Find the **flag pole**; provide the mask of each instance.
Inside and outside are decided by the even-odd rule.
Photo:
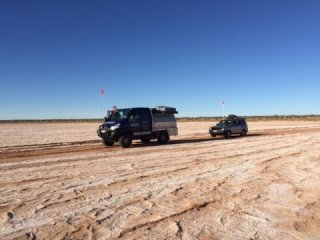
[[[102,120],[104,117],[104,101],[103,94],[104,96],[104,91],[102,88],[100,91],[101,102],[101,106]]]
[[[224,106],[224,99],[222,102],[222,107],[223,121],[223,128],[225,124],[225,119]]]
[[[225,108],[224,110],[225,105],[224,107],[224,101],[222,101],[222,107],[223,119],[225,118],[225,110],[224,112]]]

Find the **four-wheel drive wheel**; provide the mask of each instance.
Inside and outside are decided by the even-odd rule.
[[[167,132],[163,131],[164,132],[160,132],[159,136],[157,138],[157,142],[160,144],[164,144],[168,143],[169,139],[169,136]]]
[[[146,144],[146,143],[150,143],[150,138],[146,137],[143,137],[140,139],[141,143]]]
[[[107,146],[113,146],[114,145],[114,141],[110,139],[106,139],[102,138],[102,143]]]
[[[216,137],[216,135],[210,132],[210,134],[212,137]]]
[[[246,136],[246,134],[247,134],[245,129],[243,129],[240,134],[240,136],[243,136],[241,137]]]
[[[230,138],[231,136],[231,131],[227,131],[225,134],[225,138]]]
[[[130,135],[125,135],[121,137],[120,136],[119,142],[120,146],[125,147],[123,148],[127,148],[130,147],[132,143],[132,139]]]

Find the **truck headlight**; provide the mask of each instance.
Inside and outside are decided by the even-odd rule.
[[[224,131],[226,129],[222,128],[221,127],[221,131]]]
[[[119,128],[120,127],[120,123],[119,123],[117,124],[116,124],[110,127],[110,130],[114,131],[114,130]]]

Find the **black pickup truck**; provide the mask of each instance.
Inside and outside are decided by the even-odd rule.
[[[176,119],[174,115],[178,113],[175,108],[161,106],[154,108],[148,108],[144,107],[134,108],[125,108],[114,111],[106,118],[104,123],[100,125],[97,131],[98,136],[102,138],[102,142],[107,146],[113,146],[115,142],[119,142],[120,145],[125,148],[130,147],[133,139],[140,139],[142,143],[147,143],[154,139],[157,139],[158,143],[162,144],[166,143],[170,140],[170,136],[178,134]]]

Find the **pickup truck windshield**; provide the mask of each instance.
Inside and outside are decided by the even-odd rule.
[[[107,120],[110,121],[110,120],[114,121],[121,120],[128,118],[128,117],[130,113],[131,109],[117,109],[119,110],[110,112],[110,114]]]

